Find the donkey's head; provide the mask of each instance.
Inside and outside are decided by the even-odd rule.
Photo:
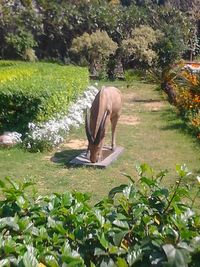
[[[88,114],[88,110],[87,110],[85,123],[86,133],[88,141],[88,149],[90,152],[90,161],[93,163],[97,162],[101,154],[102,145],[102,141],[105,135],[105,126],[106,120],[108,113],[108,111],[105,112],[100,123],[100,125],[95,138],[92,134],[93,133],[95,133],[95,129],[91,129],[90,124],[90,120]]]

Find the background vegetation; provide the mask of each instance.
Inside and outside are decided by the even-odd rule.
[[[188,3],[188,1],[176,1],[164,0],[160,1],[148,0],[97,1],[97,0],[88,1],[84,0],[68,1],[63,0],[57,1],[36,0],[32,1],[28,0],[19,1],[13,0],[8,1],[2,0],[0,6],[0,32],[1,36],[0,45],[0,58],[22,58],[28,60],[44,59],[57,60],[67,63],[71,62],[75,62],[82,65],[89,65],[93,75],[102,75],[102,70],[107,75],[111,77],[118,76],[121,68],[138,68],[145,70],[151,67],[162,69],[182,56],[190,60],[199,54],[199,1],[193,0]],[[100,44],[97,37],[92,39],[93,45],[99,46],[97,54],[91,56],[89,40],[85,40],[87,43],[84,48],[85,53],[75,53],[83,50],[82,43],[75,41],[84,36],[88,38],[98,31],[103,34],[102,38],[111,38],[108,43],[111,49],[111,43],[115,42],[115,49],[112,48],[109,54],[103,40]],[[102,64],[102,54],[105,62],[105,57],[107,57],[107,64]],[[141,25],[146,29],[151,26],[151,30],[140,30]],[[129,49],[123,49],[124,45],[129,43]],[[141,37],[137,36],[139,31]]]

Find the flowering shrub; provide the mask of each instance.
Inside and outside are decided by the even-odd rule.
[[[179,90],[179,93],[177,97],[177,104],[180,110],[185,114],[189,114],[198,112],[200,108],[200,95],[198,94],[193,93],[191,90],[185,89],[184,90],[183,88]]]
[[[78,98],[76,102],[71,104],[68,111],[67,115],[62,113],[57,114],[54,118],[44,123],[34,123],[32,122],[28,124],[29,131],[27,136],[24,141],[25,146],[32,151],[41,151],[45,149],[49,149],[58,144],[64,141],[64,137],[68,132],[71,127],[77,127],[84,122],[83,114],[85,109],[90,107],[93,100],[98,91],[98,89],[93,86],[89,86],[82,96]]]
[[[27,181],[23,185],[6,178],[6,182],[0,179],[0,187],[4,196],[0,202],[0,267],[16,266],[26,267],[33,266],[57,267],[62,266],[93,267],[111,266],[128,267],[160,266],[177,267],[198,267],[200,254],[200,217],[195,211],[194,206],[195,200],[199,197],[200,189],[199,183],[200,177],[197,177],[198,183],[196,191],[192,197],[189,188],[183,185],[192,177],[185,166],[177,166],[178,179],[170,189],[162,185],[162,181],[167,172],[163,171],[156,175],[148,165],[144,164],[137,167],[138,175],[134,180],[129,174],[130,184],[124,184],[114,188],[110,191],[108,196],[93,207],[88,203],[90,198],[86,193],[74,192],[66,192],[62,194],[55,193],[48,196],[30,196],[31,189],[27,193],[26,188],[33,184]]]
[[[175,104],[183,118],[184,118],[189,126],[194,132],[196,134],[197,138],[200,138],[200,64],[195,63],[193,64],[188,64],[184,65],[184,66],[179,73],[177,73],[173,81],[173,87],[176,92],[176,99]]]

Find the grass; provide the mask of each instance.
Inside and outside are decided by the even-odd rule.
[[[147,163],[153,167],[156,173],[167,168],[169,172],[164,181],[168,185],[176,182],[176,175],[175,168],[176,164],[186,164],[195,175],[200,173],[200,147],[195,138],[188,134],[185,130],[184,124],[177,116],[173,109],[157,90],[155,85],[136,82],[127,88],[126,82],[117,82],[112,84],[119,87],[124,97],[123,114],[122,120],[117,129],[117,144],[125,148],[124,152],[119,159],[106,169],[103,170],[83,167],[75,168],[68,166],[67,162],[82,151],[79,147],[75,149],[66,148],[68,140],[77,139],[85,140],[85,134],[84,127],[72,131],[68,137],[65,146],[56,149],[52,152],[44,153],[29,153],[18,148],[4,149],[0,149],[0,168],[1,178],[8,176],[16,180],[21,180],[25,178],[34,180],[37,188],[41,194],[45,194],[55,192],[62,192],[68,190],[77,190],[92,193],[92,202],[96,202],[107,194],[111,188],[122,183],[128,183],[127,179],[123,174],[124,172],[134,176],[136,175],[135,164]],[[191,184],[196,182],[191,181]]]

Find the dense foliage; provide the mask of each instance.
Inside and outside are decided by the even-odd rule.
[[[171,103],[175,105],[177,109],[179,114],[185,122],[186,129],[190,129],[193,134],[200,140],[200,63],[189,63],[181,61],[164,71],[160,78],[160,80],[162,89],[166,92],[168,96]]]
[[[150,27],[155,31],[160,31],[163,35],[156,46],[155,55],[150,48],[146,52],[145,58],[158,58],[154,63],[155,67],[163,67],[174,62],[174,60],[184,56],[191,59],[199,53],[199,1],[193,0],[188,3],[185,1],[175,1],[165,0],[161,1],[147,0],[108,1],[106,0],[99,1],[95,0],[88,1],[84,0],[68,1],[64,0],[57,1],[37,0],[22,0],[18,1],[14,0],[3,0],[0,4],[0,58],[23,58],[29,60],[44,59],[49,59],[60,60],[67,63],[72,61],[83,65],[82,59],[75,57],[70,49],[74,39],[76,39],[85,34],[91,35],[98,30],[106,32],[110,38],[118,45],[119,49],[114,56],[115,61],[108,65],[108,73],[110,66],[117,65],[122,61],[124,68],[133,67],[139,67],[131,60],[124,61],[121,52],[121,45],[123,41],[129,39],[134,29],[144,25]]]
[[[197,267],[200,254],[200,218],[193,210],[194,202],[199,193],[199,184],[197,184],[195,196],[191,197],[189,190],[183,185],[190,175],[186,168],[177,166],[177,172],[179,176],[174,186],[170,189],[163,187],[161,181],[167,172],[161,172],[156,176],[148,165],[144,164],[138,167],[139,178],[136,183],[129,175],[131,185],[124,184],[111,190],[108,197],[92,207],[88,203],[89,198],[87,194],[78,192],[58,194],[43,197],[34,195],[32,198],[25,190],[32,183],[27,181],[21,185],[7,178],[0,181],[0,186],[4,196],[0,203],[0,266],[36,266],[41,263],[45,266],[135,266],[141,266]]]
[[[66,114],[69,103],[77,98],[79,94],[85,90],[88,85],[88,72],[86,68],[67,66],[62,66],[57,64],[37,63],[28,63],[8,61],[0,61],[0,124],[1,130],[15,130],[24,133],[27,128],[29,122],[43,122],[55,117],[57,113],[62,113]]]
[[[195,72],[195,64],[190,65],[184,67],[181,71],[178,76],[176,80],[176,106],[178,109],[181,115],[185,120],[188,125],[193,131],[199,140],[200,138],[200,65],[196,64],[196,66],[198,70],[199,71]]]
[[[71,51],[80,56],[80,61],[85,59],[90,65],[91,67],[91,73],[94,74],[97,72],[99,67],[103,68],[103,64],[105,66],[108,61],[109,56],[115,54],[115,52],[118,46],[117,45],[108,35],[107,32],[97,30],[97,31],[91,34],[85,33],[81,36],[73,39],[72,45],[71,47]]]
[[[129,61],[134,61],[135,65],[141,69],[148,69],[157,59],[157,55],[155,50],[153,50],[153,46],[155,45],[162,36],[162,35],[160,31],[154,31],[151,27],[143,25],[139,27],[134,29],[131,33],[131,34],[130,38],[123,40],[122,43],[123,54],[127,57],[128,57]]]

